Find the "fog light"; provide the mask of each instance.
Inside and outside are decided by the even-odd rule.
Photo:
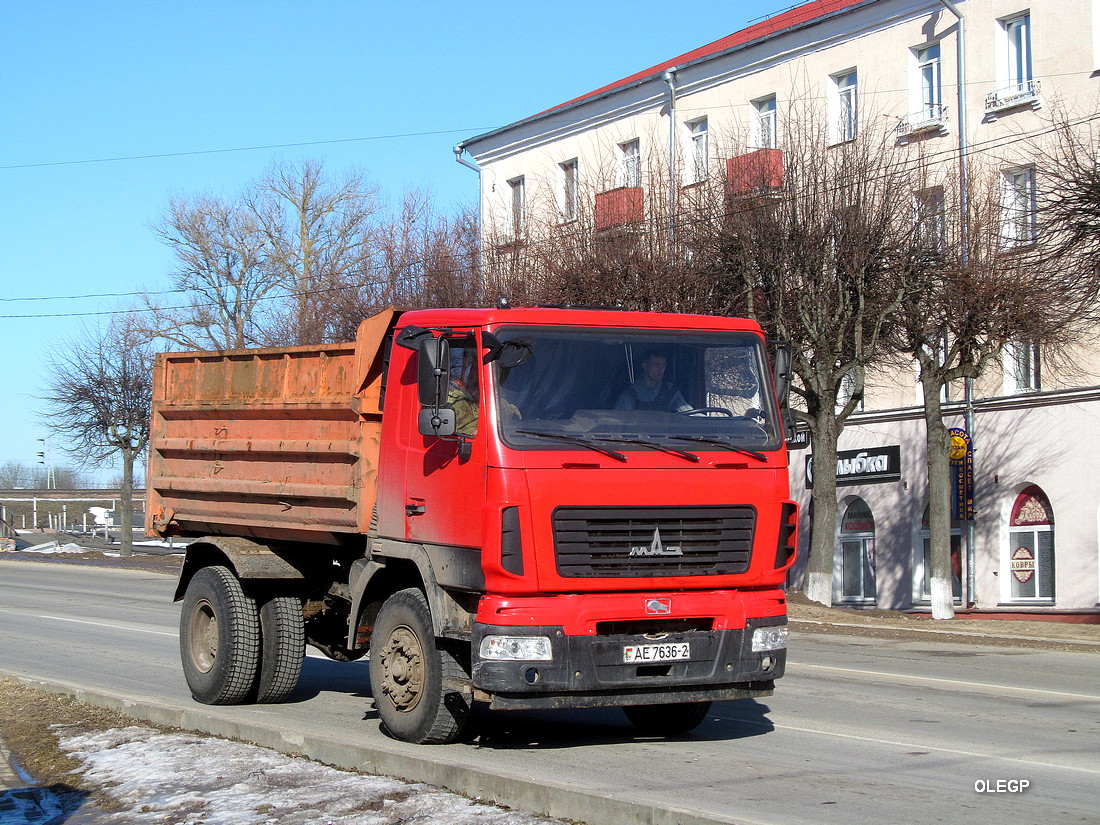
[[[786,625],[756,628],[753,633],[752,642],[752,652],[761,652],[782,649],[786,647],[789,631]]]
[[[552,651],[549,637],[543,636],[503,636],[491,635],[483,638],[479,650],[480,658],[487,660],[510,661],[552,661]]]

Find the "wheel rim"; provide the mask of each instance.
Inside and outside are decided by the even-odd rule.
[[[399,712],[407,712],[413,710],[422,698],[425,672],[423,648],[417,635],[408,626],[399,626],[390,633],[382,652],[382,692]]]
[[[217,658],[218,636],[218,618],[212,604],[207,600],[202,600],[196,603],[191,615],[189,625],[189,648],[192,661],[197,670],[207,674],[213,667]]]

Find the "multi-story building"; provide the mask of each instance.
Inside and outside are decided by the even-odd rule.
[[[959,157],[980,158],[1000,177],[1002,241],[1007,248],[1035,243],[1037,198],[1044,182],[1034,154],[1057,110],[1070,119],[1097,112],[1100,59],[1100,0],[813,0],[546,111],[460,144],[480,168],[482,221],[489,242],[520,241],[535,219],[567,224],[588,208],[598,232],[674,211],[689,188],[720,175],[728,191],[783,177],[783,144],[801,111],[819,110],[831,144],[844,145],[887,122],[898,154],[918,148],[945,168],[958,168]],[[1100,599],[1100,488],[1092,475],[1100,450],[1100,357],[1079,349],[1072,370],[1052,368],[1039,348],[1023,343],[1007,348],[1002,374],[984,376],[967,398],[952,386],[945,403],[950,426],[971,425],[974,519],[954,528],[960,595],[978,610],[1095,613]],[[902,608],[929,603],[924,423],[915,376],[878,376],[842,435],[833,587],[835,603]],[[913,193],[916,212],[942,216],[944,192],[936,187]],[[806,504],[809,499],[805,455],[792,453],[792,485]]]

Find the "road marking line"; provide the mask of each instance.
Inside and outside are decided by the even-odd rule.
[[[719,714],[720,718],[727,718],[742,724],[777,730],[784,730],[839,738],[905,748],[912,751],[924,751],[1010,762],[1031,766],[1075,771],[1100,775],[1100,770],[1006,756],[948,748],[932,745],[907,742],[803,727],[740,718],[736,716],[723,717]]]
[[[792,670],[807,669],[863,676],[870,676],[884,679],[948,685],[986,690],[1063,698],[1081,699],[1088,701],[1100,701],[1100,695],[1090,695],[983,683],[883,672],[795,662],[789,662],[788,673]]]
[[[22,616],[29,616],[37,618],[95,626],[119,630],[130,631],[177,638],[179,633],[154,630],[126,625],[77,619],[68,617],[30,613],[22,611],[0,608],[0,612],[9,613]]]

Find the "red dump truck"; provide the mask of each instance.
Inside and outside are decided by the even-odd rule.
[[[772,376],[761,329],[749,320],[578,308],[388,310],[363,322],[353,343],[271,349],[161,354],[156,362],[148,481],[148,526],[155,534],[190,538],[176,599],[181,600],[180,645],[185,678],[196,701],[212,704],[282,701],[296,688],[307,642],[337,661],[369,656],[370,688],[387,733],[410,742],[437,743],[456,740],[475,701],[499,710],[617,706],[641,729],[667,733],[686,731],[702,721],[712,701],[767,696],[785,669],[786,628],[785,576],[796,556],[796,506],[789,497],[783,399],[789,386],[790,351],[779,347]]]

